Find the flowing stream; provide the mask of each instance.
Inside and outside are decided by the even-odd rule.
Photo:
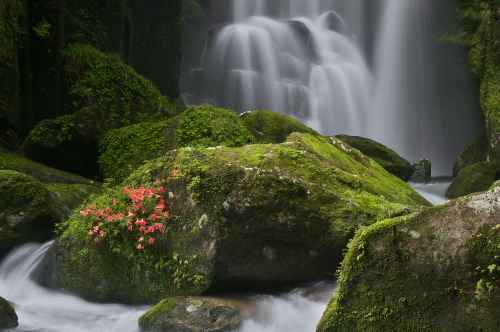
[[[453,45],[438,42],[437,37],[452,28],[455,23],[453,17],[455,1],[449,0],[256,0],[214,0],[213,23],[205,35],[200,57],[187,64],[182,76],[182,95],[186,105],[207,103],[241,112],[258,109],[266,109],[287,114],[314,128],[325,136],[344,134],[368,137],[387,145],[411,162],[423,158],[429,158],[433,165],[433,176],[449,175],[454,161],[478,133],[483,124],[474,80],[468,67],[466,55]]]
[[[0,265],[0,296],[12,302],[16,310],[19,320],[19,327],[11,332],[135,332],[139,331],[137,322],[139,317],[152,306],[130,306],[115,304],[101,304],[85,301],[74,295],[60,291],[46,289],[30,279],[30,275],[39,267],[53,242],[42,244],[27,244],[13,250],[3,261]],[[310,292],[302,291],[296,291],[280,296],[256,295],[240,297],[247,302],[253,317],[244,322],[239,332],[315,332],[315,327],[327,305],[328,299],[333,293],[335,285],[331,284],[318,284],[307,289],[316,290],[321,294],[320,298],[312,298]]]

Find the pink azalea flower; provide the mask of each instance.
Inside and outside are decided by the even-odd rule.
[[[128,226],[132,226],[133,225],[132,222],[128,221],[127,224]]]
[[[135,216],[135,214],[131,212],[129,212],[127,216],[127,217],[132,218],[136,217]]]
[[[119,203],[119,201],[115,198],[113,198],[113,205],[115,205]]]
[[[100,232],[100,236],[103,237],[105,236],[106,232],[105,232],[101,230]]]
[[[89,235],[93,235],[95,232],[92,230],[91,229],[88,233]]]
[[[144,232],[146,232],[146,228],[144,226],[140,226],[142,227],[139,227],[139,231]]]
[[[121,213],[117,216],[118,218],[118,219],[122,220],[125,216],[123,213]]]
[[[145,248],[144,247],[142,244],[139,244],[137,247],[137,249],[141,250]]]
[[[102,216],[104,214],[104,210],[103,209],[99,209],[97,212],[97,216],[98,215]]]
[[[99,238],[95,238],[94,240],[97,244],[98,242],[99,244],[100,240]]]
[[[100,227],[98,226],[94,226],[93,228],[94,232],[98,232]]]
[[[155,231],[155,227],[151,226],[150,226],[148,230],[150,231],[148,232],[154,232]]]
[[[108,207],[108,209],[107,207],[105,211],[109,213],[110,212],[112,212],[112,208]]]
[[[175,169],[171,172],[175,175],[179,173],[179,170]]]
[[[85,216],[87,216],[89,212],[87,211],[80,211],[81,214]]]
[[[153,244],[155,240],[154,238],[150,238],[148,242],[150,243],[148,244]]]
[[[170,218],[170,212],[169,211],[165,211],[164,215],[166,218]]]
[[[140,242],[144,242],[145,238],[144,240],[144,237],[140,237],[139,240]]]
[[[132,231],[134,229],[132,228],[134,227],[130,226],[129,225],[128,230]]]
[[[161,218],[155,214],[152,214],[150,217],[150,219],[154,220],[158,218]]]
[[[130,189],[128,188],[123,188],[123,190],[124,194],[128,194],[130,191]]]
[[[158,194],[161,195],[163,194],[165,190],[163,186],[158,189]]]

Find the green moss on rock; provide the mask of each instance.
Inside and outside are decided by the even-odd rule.
[[[466,149],[462,154],[455,162],[453,168],[453,177],[457,176],[461,170],[476,163],[481,162],[487,161],[488,143],[488,139],[487,135],[486,128],[483,129],[478,136]]]
[[[408,181],[410,178],[413,172],[411,164],[406,160],[398,155],[396,152],[380,143],[374,141],[370,139],[356,136],[338,135],[336,137],[345,143],[359,150],[364,154],[374,160],[390,173],[395,175],[404,181]]]
[[[483,191],[487,190],[494,182],[500,178],[500,170],[497,162],[480,162],[463,168],[453,180],[446,193],[446,196],[450,198],[456,198],[467,195],[471,193]]]
[[[18,326],[18,317],[13,306],[6,300],[4,298],[0,297],[0,329],[7,329],[14,328]]]
[[[65,68],[70,92],[64,107],[66,115],[53,120],[43,120],[30,133],[23,145],[22,149],[26,156],[49,166],[88,177],[95,177],[98,173],[97,161],[99,154],[98,141],[103,138],[108,130],[120,128],[124,126],[149,121],[162,121],[183,111],[166,97],[162,96],[152,83],[136,73],[133,69],[122,62],[119,56],[102,53],[88,45],[74,44],[65,50],[66,64]]]
[[[101,171],[108,181],[116,184],[121,182],[124,178],[132,173],[135,169],[146,161],[160,156],[164,153],[180,146],[206,147],[217,146],[241,146],[253,142],[254,138],[245,127],[242,122],[233,111],[216,108],[210,105],[194,106],[170,120],[157,123],[143,123],[109,131],[101,142],[101,149],[102,153],[100,157]]]
[[[0,256],[4,255],[15,246],[29,241],[44,242],[55,237],[55,224],[65,221],[82,202],[89,196],[94,193],[100,192],[100,188],[87,179],[50,168],[13,153],[0,151]]]
[[[296,120],[286,115],[270,111],[251,111],[241,114],[240,117],[246,126],[257,139],[259,143],[283,143],[291,133],[295,132],[308,133],[312,135],[321,136],[320,134]]]
[[[316,279],[325,273],[333,273],[342,257],[342,250],[356,228],[392,216],[410,213],[430,204],[401,180],[386,172],[380,165],[338,140],[298,133],[294,133],[286,143],[232,147],[184,148],[172,151],[143,165],[124,181],[123,185],[132,188],[162,186],[165,191],[156,199],[164,199],[166,208],[171,214],[171,218],[163,221],[167,230],[154,244],[143,250],[136,250],[137,239],[128,237],[127,224],[93,220],[77,213],[62,227],[63,233],[59,244],[61,277],[63,286],[93,300],[133,303],[155,303],[163,298],[185,294],[194,295],[224,291],[259,290],[282,287]],[[126,206],[119,191],[110,191],[94,199],[99,209],[116,208],[111,206],[113,198],[118,198],[120,210],[126,214]],[[108,229],[105,241],[95,243],[88,233],[95,226]],[[147,215],[147,224],[155,222]]]
[[[193,106],[182,114],[178,131],[178,136],[179,146],[183,147],[190,146],[197,147],[226,146],[231,147],[240,146],[252,143],[255,139],[252,135],[245,127],[241,120],[234,111],[217,108],[211,105],[204,105],[200,106]]]
[[[235,305],[228,300],[202,297],[178,297],[165,299],[160,302],[154,307],[139,318],[139,325],[142,331],[154,332],[167,331],[189,332],[194,331],[214,331],[212,332],[234,331],[241,325],[243,317],[238,311]]]
[[[479,195],[466,197],[415,214],[382,221],[360,229],[350,243],[340,271],[339,286],[316,331],[476,331],[497,331],[500,327],[500,262],[498,254],[500,243],[500,188]]]

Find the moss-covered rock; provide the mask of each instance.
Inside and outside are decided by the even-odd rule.
[[[342,257],[342,250],[356,228],[392,216],[410,213],[430,204],[402,181],[387,172],[379,165],[339,140],[294,132],[284,144],[249,145],[240,147],[181,148],[145,164],[130,176],[123,184],[129,188],[154,187],[156,191],[139,206],[121,192],[111,190],[104,195],[94,198],[96,205],[74,215],[62,227],[63,234],[59,242],[61,281],[64,287],[93,300],[108,301],[154,303],[169,296],[202,294],[236,290],[261,290],[284,287],[319,278],[325,273],[333,273]],[[156,204],[170,211],[171,218],[160,218],[164,233],[160,234],[153,228],[154,244],[147,244],[152,234],[138,228],[144,218],[145,226],[150,227],[158,221]],[[85,211],[106,211],[109,207],[113,214],[123,213],[122,220],[109,214],[99,219]],[[126,214],[137,208],[137,216],[127,220]],[[96,226],[106,234],[102,237],[94,232]],[[114,198],[120,203],[113,207]]]
[[[487,192],[450,201],[445,205],[427,209],[415,214],[382,221],[360,229],[349,245],[349,249],[342,264],[339,280],[339,287],[318,326],[317,331],[486,331],[497,331],[500,327],[500,259],[497,251],[500,246],[500,187]]]
[[[52,169],[10,152],[0,151],[0,256],[4,255],[14,247],[22,243],[31,241],[44,242],[54,237],[55,224],[65,221],[73,212],[90,194],[100,192],[100,188],[87,179],[78,176]]]
[[[25,157],[10,151],[0,149],[0,170],[12,170],[29,175],[46,184],[52,183],[71,184],[89,184],[100,185],[97,183],[93,183],[93,181],[83,177],[70,173],[58,170],[33,161]]]
[[[88,177],[96,176],[98,170],[97,159],[99,154],[98,143],[108,130],[146,121],[160,121],[177,114],[181,111],[166,97],[162,96],[152,83],[136,73],[133,69],[122,62],[119,56],[104,54],[87,45],[75,44],[66,49],[66,71],[70,90],[65,106],[65,113],[71,113],[53,120],[43,120],[32,130],[22,146],[22,150],[29,158],[49,166]]]
[[[483,191],[487,190],[494,182],[500,178],[500,169],[496,161],[489,162],[480,162],[463,168],[453,180],[446,193],[446,196],[450,198],[456,198],[467,195],[471,193]]]
[[[283,143],[290,134],[294,132],[307,133],[312,135],[321,136],[320,134],[296,120],[286,115],[270,111],[251,111],[240,114],[240,116],[245,125],[260,143]]]
[[[396,152],[382,144],[367,138],[355,136],[339,135],[335,137],[359,150],[364,154],[374,160],[390,173],[397,176],[404,181],[408,181],[410,178],[413,172],[412,166],[409,161],[399,156]]]
[[[431,179],[431,162],[427,159],[421,159],[417,161],[415,161],[412,165],[412,173],[410,179],[412,181],[427,181]]]
[[[18,326],[18,317],[13,306],[6,300],[4,298],[0,297],[0,329],[5,329],[14,328]]]
[[[485,127],[480,133],[473,143],[470,144],[462,154],[461,156],[457,158],[454,164],[453,168],[453,172],[452,176],[455,177],[459,174],[461,170],[476,163],[481,162],[487,161],[488,155],[488,139]]]
[[[245,127],[234,111],[216,108],[211,105],[203,105],[201,106],[193,106],[175,118],[157,123],[143,123],[109,131],[101,142],[101,149],[102,153],[99,159],[102,173],[110,183],[119,183],[135,169],[146,161],[157,157],[180,146],[204,147],[219,146],[243,146],[256,140]]]
[[[234,331],[241,325],[243,318],[235,304],[227,300],[211,298],[197,297],[178,297],[165,299],[160,302],[154,307],[139,318],[139,324],[141,331],[148,332],[174,331],[181,332],[215,332]]]

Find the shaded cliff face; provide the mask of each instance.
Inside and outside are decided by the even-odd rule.
[[[456,176],[447,195],[452,198],[467,194],[484,189],[500,178],[500,18],[500,7],[498,1],[490,0],[481,2],[463,1],[458,11],[461,19],[461,33],[453,39],[470,47],[469,55],[473,70],[480,82],[480,102],[486,121],[486,126],[478,137],[463,153],[455,162],[453,175]]]

